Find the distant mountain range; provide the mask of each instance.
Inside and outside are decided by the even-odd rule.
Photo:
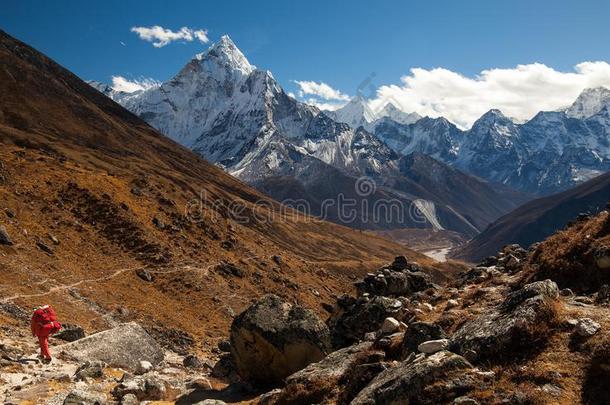
[[[606,140],[608,128],[605,88],[587,91],[565,112],[543,112],[525,124],[516,124],[496,110],[492,110],[479,119],[469,131],[462,131],[444,118],[431,118],[405,113],[389,102],[379,113],[372,112],[364,98],[356,97],[339,110],[330,112],[299,102],[285,93],[270,72],[254,68],[227,35],[218,42],[194,58],[173,78],[157,87],[133,93],[118,92],[101,83],[89,83],[145,120],[165,134],[236,176],[279,200],[298,200],[307,204],[311,214],[327,216],[334,221],[361,228],[385,229],[404,227],[429,227],[452,230],[472,236],[485,229],[491,222],[528,199],[527,195],[512,189],[532,194],[543,194],[567,188],[608,170],[610,151]],[[402,217],[371,221],[367,213],[379,199],[398,201],[409,214]],[[358,202],[356,219],[347,219],[339,212],[321,204],[340,195],[353,197]],[[364,177],[373,181],[375,189],[367,196],[357,192],[357,181]]]
[[[362,100],[356,99],[335,113],[322,112],[287,95],[270,73],[253,67],[228,36],[224,36],[206,52],[195,57],[172,79],[155,88],[133,93],[119,93],[100,83],[90,84],[127,108],[173,139],[279,200],[306,203],[309,213],[325,216],[334,221],[359,228],[378,229],[413,227],[430,227],[453,230],[472,236],[484,229],[490,222],[525,201],[525,196],[507,198],[504,189],[498,190],[487,182],[461,173],[440,162],[420,156],[407,159],[362,126],[343,122],[360,116],[368,129],[375,116]],[[383,113],[407,125],[419,117],[403,113],[395,107],[387,105]],[[397,202],[403,211],[391,217],[380,213],[379,200]],[[348,215],[336,200],[348,196],[357,203]],[[431,176],[439,172],[446,173],[455,183],[430,183]],[[373,183],[373,191],[362,194],[356,188],[361,177]],[[418,161],[417,172],[406,169],[412,161]]]
[[[371,123],[372,132],[397,152],[404,154],[415,152],[425,153],[459,169],[495,183],[501,183],[523,192],[540,195],[553,193],[571,188],[610,169],[610,90],[603,88],[585,90],[566,111],[542,112],[523,124],[517,124],[497,110],[491,110],[485,114],[467,131],[462,131],[444,118],[424,118],[409,124],[402,124],[386,117]]]

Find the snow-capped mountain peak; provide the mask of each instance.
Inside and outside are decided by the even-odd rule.
[[[590,117],[602,110],[605,106],[610,105],[610,89],[603,87],[599,87],[595,88],[588,88],[582,91],[581,93],[572,105],[565,110],[566,115],[572,118],[578,118],[582,119]]]
[[[354,97],[344,106],[334,111],[329,111],[325,113],[336,121],[348,124],[355,129],[361,126],[366,126],[375,120],[376,116],[375,114],[369,106],[367,102],[362,96],[359,95]]]
[[[410,124],[415,122],[422,118],[420,115],[414,112],[410,113],[407,113],[395,106],[392,102],[388,102],[383,108],[377,115],[379,118],[383,117],[387,117],[399,123],[404,124]]]

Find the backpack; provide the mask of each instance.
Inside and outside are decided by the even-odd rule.
[[[57,317],[56,313],[53,308],[49,305],[45,305],[45,306],[38,308],[35,310],[32,318],[33,322],[39,323],[44,325],[53,322],[57,322]]]

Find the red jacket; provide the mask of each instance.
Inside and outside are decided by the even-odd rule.
[[[61,329],[61,324],[57,320],[57,316],[53,308],[46,304],[45,306],[38,308],[35,310],[31,320],[31,330],[33,335],[38,337],[43,336],[47,336],[57,332]]]

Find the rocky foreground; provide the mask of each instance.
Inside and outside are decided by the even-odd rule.
[[[445,285],[437,285],[419,265],[400,257],[355,283],[354,295],[338,296],[325,322],[311,310],[274,295],[263,296],[233,319],[229,340],[223,341],[208,360],[164,348],[139,325],[131,322],[87,337],[76,327],[70,327],[59,337],[73,342],[53,345],[57,358],[47,366],[35,360],[35,345],[17,320],[0,330],[0,349],[3,387],[0,397],[5,403],[94,404],[131,404],[167,401],[183,404],[251,403],[256,404],[537,404],[610,403],[610,290],[609,286],[610,250],[605,248],[610,228],[610,213],[604,212],[593,218],[583,217],[562,232],[526,250],[516,245],[506,246],[499,254],[462,273]]]

